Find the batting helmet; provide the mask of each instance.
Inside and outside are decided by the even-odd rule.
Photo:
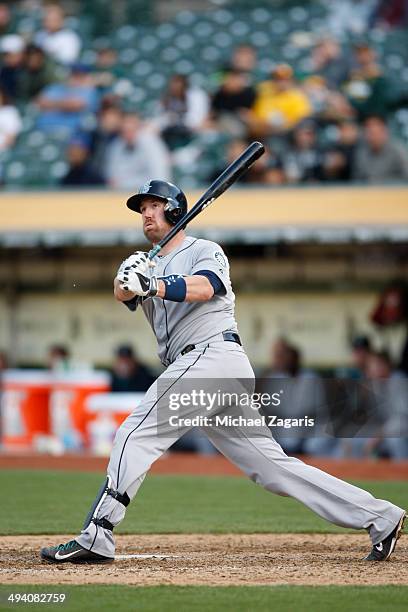
[[[165,218],[170,224],[174,225],[187,213],[187,200],[183,191],[173,184],[169,182],[160,180],[151,180],[140,188],[139,193],[130,197],[127,201],[127,207],[130,209],[140,213],[140,206],[144,197],[149,196],[156,197],[165,202],[164,211]]]

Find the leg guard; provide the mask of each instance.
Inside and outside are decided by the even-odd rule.
[[[105,481],[101,487],[89,512],[86,518],[83,526],[83,530],[86,530],[92,522],[106,529],[113,531],[114,525],[105,518],[103,517],[98,517],[99,510],[108,495],[115,499],[124,506],[127,507],[130,502],[130,498],[126,493],[122,494],[115,490],[111,487],[112,481],[111,477],[108,475]]]
[[[110,486],[113,481],[111,476],[107,476],[106,480],[101,487],[89,512],[80,535],[75,540],[86,549],[106,557],[114,557],[115,547],[113,531],[114,527],[122,521],[125,515],[126,507],[130,502],[130,496],[126,493],[121,494]],[[129,493],[133,497],[144,478],[144,473],[133,485]]]

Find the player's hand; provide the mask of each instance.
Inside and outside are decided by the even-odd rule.
[[[118,273],[117,278],[119,280],[121,288],[126,291],[130,291],[139,296],[146,297],[152,297],[156,295],[158,290],[158,279],[154,276],[150,277],[137,271],[131,267],[124,269],[122,273]]]
[[[156,264],[148,258],[148,253],[141,251],[137,251],[122,262],[118,270],[118,274],[130,269],[137,271],[145,275],[149,275],[149,268],[153,268]]]

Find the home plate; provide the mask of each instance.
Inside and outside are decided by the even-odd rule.
[[[157,559],[162,560],[160,559],[176,558],[179,556],[177,555],[171,555],[151,554],[126,554],[122,555],[115,555],[115,560],[139,559]]]

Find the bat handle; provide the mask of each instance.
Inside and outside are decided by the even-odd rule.
[[[162,247],[158,244],[150,250],[148,256],[150,260],[154,259],[155,256],[161,251]]]

